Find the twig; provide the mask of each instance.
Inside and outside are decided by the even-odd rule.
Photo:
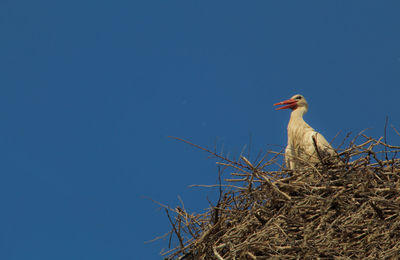
[[[321,155],[318,147],[316,138],[318,137],[315,137],[319,134],[317,132],[316,134],[312,136],[313,144],[319,159],[322,164],[324,165],[326,163],[324,163],[322,155]]]
[[[224,259],[218,252],[216,246],[213,246],[213,252],[215,256],[216,256],[218,260],[224,260]]]
[[[229,162],[229,163],[238,165],[242,167],[246,167],[245,166],[237,162],[230,160],[229,159],[218,154],[200,146],[192,143],[188,141],[177,137],[169,136],[169,138],[170,138],[181,141],[195,147],[204,151],[211,154],[212,155],[222,160]]]
[[[167,209],[165,209],[165,211],[167,215],[174,232],[178,239],[180,244],[181,248],[184,248],[183,240],[180,233],[176,228],[175,224],[172,220]]]
[[[388,117],[387,115],[385,119],[384,132],[384,143],[387,144],[387,129],[388,121]],[[387,148],[388,147],[384,146],[385,155],[385,159],[388,160],[387,149]]]

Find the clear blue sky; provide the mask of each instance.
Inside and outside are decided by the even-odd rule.
[[[169,243],[166,239],[150,244],[143,243],[170,230],[168,221],[163,211],[145,197],[173,206],[179,205],[178,194],[188,209],[199,212],[208,206],[207,196],[212,200],[215,196],[211,190],[187,187],[191,184],[214,184],[217,178],[216,164],[203,153],[166,137],[170,135],[188,139],[195,143],[212,148],[215,142],[236,157],[252,135],[253,151],[278,149],[286,144],[286,127],[290,111],[275,111],[272,104],[301,92],[311,105],[305,120],[330,140],[339,132],[358,132],[369,127],[368,134],[377,137],[382,136],[386,115],[395,127],[400,128],[399,102],[400,92],[400,1],[375,1],[260,1],[107,1],[1,0],[0,5],[0,168],[0,260],[50,259],[160,259],[159,251]],[[390,142],[399,145],[399,139],[390,133]]]

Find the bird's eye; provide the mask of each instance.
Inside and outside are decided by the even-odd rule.
[[[299,100],[303,97],[300,96],[296,96],[298,97],[295,97],[295,99]]]

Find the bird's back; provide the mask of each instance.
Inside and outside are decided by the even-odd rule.
[[[288,144],[286,148],[285,154],[286,158],[286,163],[289,168],[294,169],[298,167],[307,165],[320,163],[322,159],[333,156],[336,154],[334,150],[326,139],[321,134],[317,132],[304,121],[300,122],[290,122],[288,126]]]

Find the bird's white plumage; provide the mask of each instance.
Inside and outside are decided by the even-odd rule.
[[[290,118],[287,130],[288,140],[288,144],[285,151],[285,159],[287,167],[291,169],[295,169],[302,166],[310,165],[314,165],[321,162],[321,159],[327,159],[330,157],[336,157],[336,153],[326,139],[321,134],[317,132],[303,120],[303,115],[308,111],[308,104],[302,95],[296,95],[289,99],[290,103],[286,101],[277,104],[292,104],[291,107],[285,107],[293,109]]]

